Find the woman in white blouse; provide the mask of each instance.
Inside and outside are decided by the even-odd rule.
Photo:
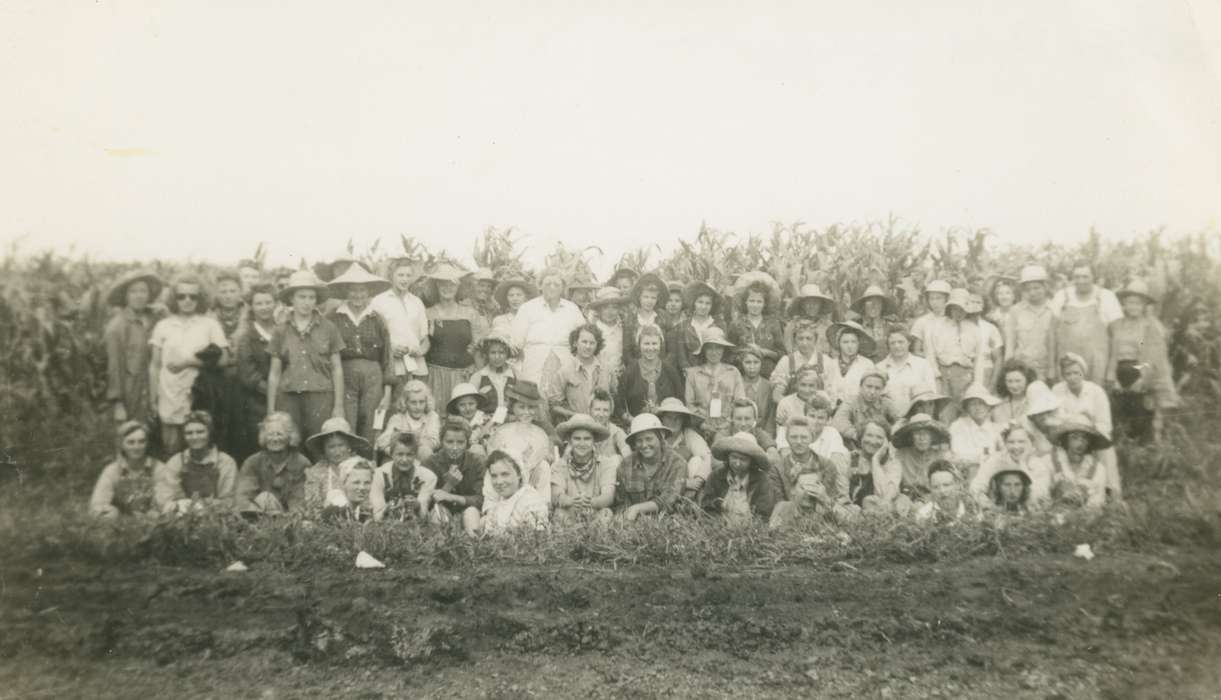
[[[558,376],[560,369],[572,359],[569,343],[569,336],[572,331],[585,323],[585,318],[578,306],[563,298],[565,282],[561,273],[555,269],[544,272],[540,280],[541,296],[527,301],[519,308],[511,326],[512,345],[521,350],[521,365],[518,378],[544,385]]]
[[[518,527],[544,528],[548,521],[548,505],[543,496],[528,483],[524,483],[519,461],[505,451],[497,450],[489,456],[487,470],[494,492],[492,497],[485,497],[481,525],[484,533],[497,534]]]

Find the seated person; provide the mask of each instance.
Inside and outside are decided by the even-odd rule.
[[[934,462],[945,457],[949,435],[948,431],[940,422],[925,414],[917,414],[893,434],[890,448],[879,452],[874,461],[874,489],[883,506],[888,505],[901,515],[908,513],[913,502],[925,501],[929,492],[928,470]]]
[[[795,393],[785,396],[778,401],[776,409],[776,421],[778,429],[787,424],[788,419],[797,415],[808,415],[808,405],[818,396],[827,397],[820,390],[822,383],[821,374],[813,367],[806,366],[796,373],[794,381]],[[834,409],[827,398],[828,411]],[[777,439],[782,445],[783,440]]]
[[[702,506],[706,511],[721,515],[730,523],[739,524],[748,523],[754,518],[766,520],[771,517],[775,504],[775,500],[769,475],[771,464],[767,454],[763,451],[750,433],[739,433],[732,436],[718,438],[713,444],[713,455],[719,464],[713,470],[702,496]]]
[[[438,480],[437,487],[432,496],[432,518],[439,523],[446,523],[453,519],[459,518],[466,533],[472,535],[478,533],[483,499],[484,473],[484,458],[468,449],[470,430],[463,418],[451,416],[443,425],[441,431],[441,448],[424,463]]]
[[[111,519],[121,515],[154,513],[154,474],[164,468],[160,462],[148,456],[147,451],[149,430],[143,423],[128,419],[117,428],[117,457],[104,467],[96,483],[90,500],[89,511],[92,516]]]
[[[814,439],[811,448],[820,459],[834,463],[837,471],[847,473],[850,454],[837,430],[829,425],[832,413],[832,405],[826,395],[819,392],[810,402],[806,409]],[[787,443],[781,448],[781,455],[788,449]]]
[[[407,381],[399,391],[395,404],[395,413],[387,419],[384,427],[375,444],[379,454],[385,454],[391,446],[397,434],[401,432],[409,432],[416,435],[420,458],[426,461],[439,444],[440,416],[435,409],[434,398],[426,383],[418,379],[412,379]]]
[[[1058,411],[1060,404],[1059,400],[1043,381],[1034,381],[1027,389],[1028,403],[1025,414],[1026,426],[1029,432],[1035,452],[1039,455],[1049,458],[1053,450],[1053,437],[1059,423]]]
[[[237,487],[237,501],[239,509],[248,513],[275,514],[303,509],[305,505],[305,489],[306,471],[310,466],[308,459],[298,451],[300,435],[290,415],[285,412],[277,411],[271,413],[261,422],[258,437],[260,451],[246,459],[239,471]]]
[[[531,484],[524,480],[521,461],[503,450],[494,450],[489,456],[487,463],[487,475],[492,487],[492,495],[485,496],[482,508],[481,529],[486,534],[498,534],[520,527],[539,529],[545,528],[548,522],[548,505],[546,500]]]
[[[590,405],[590,416],[608,430],[608,437],[598,442],[596,448],[599,455],[610,457],[626,457],[630,452],[623,429],[611,422],[610,418],[613,414],[613,399],[610,393],[599,389],[594,392]]]
[[[339,465],[356,454],[367,458],[373,455],[368,441],[352,432],[350,425],[346,419],[332,417],[324,422],[320,431],[306,440],[306,449],[309,454],[321,455],[320,459],[306,471],[306,501],[309,506],[320,506],[328,495],[333,491],[340,488],[341,476]]]
[[[521,460],[518,465],[526,482],[543,497],[545,503],[550,503],[551,464],[555,459],[554,442],[547,429],[540,425],[539,413],[546,410],[536,383],[520,380],[506,387],[504,399],[507,403],[508,420],[494,430],[487,447],[493,451],[503,451]],[[490,472],[485,471],[483,493],[485,502],[495,495]]]
[[[1112,445],[1109,439],[1093,427],[1085,416],[1070,416],[1065,418],[1055,434],[1056,449],[1052,452],[1053,474],[1053,495],[1059,496],[1055,500],[1067,505],[1097,508],[1105,506],[1108,471],[1101,453]]]
[[[859,428],[869,421],[876,421],[891,429],[901,418],[890,398],[884,395],[887,381],[886,375],[875,369],[863,374],[860,381],[859,392],[854,398],[841,402],[835,412],[832,424],[847,444],[855,446]]]
[[[375,471],[374,465],[358,456],[352,456],[339,465],[341,477],[338,487],[328,493],[322,511],[322,520],[329,521],[352,520],[358,522],[364,522],[372,517],[373,507],[370,501],[370,497]]]
[[[851,453],[849,459],[849,500],[855,505],[863,508],[868,498],[875,495],[873,480],[873,465],[875,456],[889,445],[890,431],[884,424],[874,421],[867,421],[860,429],[859,445]]]
[[[557,461],[551,472],[552,508],[557,522],[609,521],[612,515],[611,507],[614,502],[616,481],[620,458],[616,456],[605,456],[596,452],[596,444],[607,440],[609,432],[605,426],[586,414],[576,414],[556,427],[558,435],[570,445],[564,457]]]
[[[627,439],[633,451],[620,465],[616,486],[616,513],[630,522],[644,515],[654,515],[670,512],[682,495],[687,473],[687,466],[679,455],[666,446],[670,431],[655,415],[644,413],[633,417]]]
[[[1022,511],[1041,507],[1049,501],[1053,473],[1050,461],[1036,453],[1031,438],[1030,429],[1020,423],[1012,423],[1001,432],[1005,450],[995,454],[982,465],[970,485],[970,492],[977,503],[986,508],[994,508],[1002,506],[1002,510],[1012,510],[1018,503],[1007,501],[1003,502],[999,497],[1002,479],[996,479],[1004,472],[1017,472],[1021,476],[1015,477],[1026,485],[1025,494],[1020,501]]]
[[[976,510],[974,503],[969,497],[954,465],[947,460],[941,459],[930,464],[928,475],[930,490],[928,500],[917,507],[915,517],[917,521],[943,523],[961,521]]]
[[[390,450],[391,461],[379,467],[375,473],[369,498],[374,519],[379,521],[385,518],[404,520],[416,517],[425,518],[430,512],[432,497],[437,485],[437,476],[418,461],[418,448],[415,435],[411,433],[399,433]]]
[[[849,495],[849,476],[842,460],[821,459],[813,450],[815,421],[803,416],[792,416],[784,427],[789,446],[781,459],[781,463],[770,471],[773,492],[777,503],[770,522],[771,527],[781,527],[808,513],[826,514],[835,517],[846,517],[851,513]]]
[[[780,454],[771,436],[760,427],[757,422],[758,416],[757,408],[754,402],[748,399],[735,399],[730,408],[730,424],[722,428],[717,434],[717,439],[741,433],[746,433],[752,435],[759,446],[768,455],[769,463],[777,466],[780,462]]]
[[[682,493],[685,498],[695,500],[711,472],[711,452],[700,429],[703,422],[703,417],[689,410],[679,399],[671,397],[663,400],[656,410],[656,416],[669,431],[665,441],[667,449],[681,458],[686,466],[684,486]]]
[[[754,346],[748,346],[739,350],[737,360],[742,373],[745,397],[754,403],[757,412],[756,423],[765,433],[774,434],[775,429],[773,388],[768,378],[762,375],[763,358],[760,350]]]
[[[212,437],[212,417],[205,411],[191,411],[181,427],[186,449],[174,455],[154,472],[154,496],[160,512],[183,512],[192,508],[216,507],[231,508],[236,494],[237,465],[232,458],[218,449]]]
[[[468,449],[478,454],[487,455],[486,443],[493,429],[490,415],[486,413],[488,398],[471,383],[460,383],[454,387],[451,398],[447,405],[447,416],[459,416],[465,420],[470,429],[470,444]]]
[[[961,414],[950,426],[950,448],[954,463],[959,467],[967,482],[971,479],[981,463],[1001,449],[1001,426],[991,420],[992,408],[1001,403],[982,384],[974,384],[967,388],[961,401]]]
[[[819,350],[820,327],[815,323],[803,320],[796,323],[793,335],[794,351],[780,358],[769,377],[769,381],[772,387],[773,402],[777,405],[786,397],[798,392],[797,383],[799,374],[807,368],[813,371],[815,379],[814,385],[807,393],[812,393],[823,389],[822,370],[822,354]],[[777,427],[784,425],[788,417],[782,418],[777,412],[776,419]]]

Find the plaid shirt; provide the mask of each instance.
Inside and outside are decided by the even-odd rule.
[[[680,456],[670,449],[663,448],[657,463],[652,465],[643,464],[638,454],[634,452],[624,460],[618,471],[616,494],[617,505],[620,509],[651,501],[655,502],[661,512],[670,510],[681,494],[687,470],[686,465]]]

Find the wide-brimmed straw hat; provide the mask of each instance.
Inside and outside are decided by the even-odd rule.
[[[641,276],[636,282],[630,292],[630,300],[638,306],[640,302],[640,295],[645,288],[651,285],[657,289],[658,296],[656,304],[656,308],[663,308],[671,293],[669,286],[660,276],[655,273],[648,273]]]
[[[447,263],[440,263],[424,276],[431,281],[442,281],[458,283],[470,273],[454,265]]]
[[[1116,297],[1121,301],[1128,296],[1138,296],[1142,298],[1149,304],[1156,304],[1157,300],[1151,293],[1148,285],[1146,281],[1142,279],[1133,279],[1126,284],[1125,287],[1116,293]]]
[[[911,419],[916,415],[917,409],[920,403],[927,402],[933,402],[933,415],[940,415],[951,402],[952,398],[935,390],[933,391],[923,391],[911,397],[909,407],[907,413],[906,418]]]
[[[702,357],[703,353],[707,346],[712,345],[717,345],[725,348],[731,351],[736,349],[736,346],[727,340],[724,330],[716,326],[713,326],[703,331],[700,345],[695,355]]]
[[[479,410],[486,411],[488,400],[487,396],[481,393],[475,385],[467,382],[463,382],[454,386],[451,393],[451,397],[446,405],[446,412],[449,414],[457,414],[456,407],[457,403],[461,398],[470,397],[476,398]]]
[[[498,343],[504,345],[507,349],[508,356],[512,357],[516,356],[516,351],[509,336],[502,331],[492,331],[479,341],[479,348],[486,356],[486,347],[488,343]]]
[[[596,292],[593,299],[587,304],[587,308],[597,310],[606,306],[615,305],[621,306],[628,303],[628,299],[622,295],[618,289],[614,287],[600,287]]]
[[[782,295],[781,287],[771,275],[763,271],[756,270],[744,273],[735,280],[733,290],[736,303],[741,307],[744,303],[745,298],[751,286],[762,286],[765,290],[765,310],[774,312],[778,310]]]
[[[892,437],[892,444],[897,448],[910,447],[913,443],[914,433],[919,430],[929,430],[939,437],[941,442],[948,442],[950,438],[949,432],[943,424],[926,414],[921,413],[914,416],[895,432]],[[935,438],[934,445],[938,442]]]
[[[310,289],[315,290],[317,297],[315,302],[320,303],[326,299],[327,290],[325,285],[311,270],[298,270],[291,275],[287,286],[279,294],[280,301],[285,304],[291,304],[294,293],[299,290]]]
[[[926,296],[930,293],[940,293],[948,295],[952,294],[952,287],[947,281],[938,279],[932,281],[927,284],[924,290],[924,295]]]
[[[353,433],[350,425],[345,418],[333,417],[326,420],[318,433],[309,437],[306,441],[306,449],[319,456],[323,453],[323,443],[328,436],[338,434],[347,438],[354,452],[367,456],[371,456],[371,447],[366,439]]]
[[[507,385],[504,392],[506,399],[510,399],[532,405],[536,405],[542,403],[542,396],[536,383],[531,381],[518,379],[511,384]]]
[[[610,435],[609,429],[598,422],[589,415],[577,413],[573,415],[567,420],[556,426],[556,432],[560,439],[567,441],[572,432],[579,429],[591,432],[596,442],[606,440]]]
[[[115,282],[108,291],[106,297],[107,303],[112,306],[125,306],[127,289],[136,282],[142,281],[146,283],[149,289],[149,303],[156,301],[164,285],[160,277],[150,270],[141,269],[128,272]]]
[[[327,289],[334,296],[340,298],[346,298],[351,288],[357,286],[364,286],[368,288],[371,296],[379,294],[388,290],[392,287],[390,282],[369,272],[359,265],[352,265],[344,273],[327,283]]]
[[[983,401],[987,406],[992,407],[1000,404],[1001,400],[993,395],[986,387],[979,383],[973,383],[965,390],[960,402],[960,406],[965,410],[967,400],[976,399]]]
[[[1036,380],[1027,387],[1026,394],[1028,406],[1025,414],[1027,417],[1056,410],[1060,407],[1060,401],[1044,381]]]
[[[838,342],[841,335],[845,332],[851,332],[858,336],[860,346],[858,354],[864,356],[870,356],[876,351],[876,341],[863,326],[853,321],[834,322],[826,331],[826,336],[832,348],[838,350]]]
[[[1112,445],[1112,441],[1094,427],[1083,417],[1068,417],[1067,419],[1053,431],[1053,440],[1058,445],[1067,448],[1067,438],[1074,433],[1080,433],[1085,435],[1089,441],[1088,450],[1092,452],[1108,448]]]
[[[705,282],[696,280],[690,283],[686,286],[683,292],[684,305],[688,308],[693,308],[694,300],[700,296],[707,295],[711,296],[712,300],[710,315],[715,316],[719,313],[721,302],[721,295],[712,286]]]
[[[790,301],[787,310],[787,315],[792,316],[797,315],[797,308],[801,302],[811,299],[815,299],[830,305],[834,305],[834,299],[823,292],[817,284],[805,284],[800,288],[799,293],[795,298]]]
[[[664,399],[654,410],[654,414],[658,416],[669,413],[682,415],[687,417],[689,427],[698,427],[703,421],[703,417],[686,407],[682,400],[675,397],[669,397]]]
[[[521,288],[525,293],[527,300],[538,295],[538,291],[536,287],[523,277],[518,276],[501,281],[496,287],[493,294],[494,298],[503,312],[508,312],[510,308],[507,298],[507,294],[509,290],[515,287]]]
[[[878,285],[870,285],[861,296],[851,303],[850,308],[863,317],[865,302],[871,299],[881,299],[883,306],[882,315],[884,316],[896,314],[896,306],[895,302],[892,298],[885,294],[884,290]]]
[[[1020,285],[1037,282],[1045,283],[1049,281],[1049,276],[1045,268],[1040,265],[1027,265],[1022,268],[1020,273],[1019,280]]]
[[[658,432],[663,440],[672,432],[669,428],[662,424],[660,420],[656,415],[649,413],[644,413],[633,416],[626,439],[629,443],[634,437],[643,433],[654,431]]]
[[[767,455],[759,445],[754,435],[746,432],[740,432],[733,435],[717,438],[712,447],[713,458],[726,463],[730,454],[739,454],[747,457],[751,460],[753,468],[760,470],[766,470],[770,468],[770,463]]]

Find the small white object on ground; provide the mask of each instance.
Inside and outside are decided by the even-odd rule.
[[[1092,560],[1095,556],[1090,545],[1088,544],[1078,544],[1074,552],[1074,556],[1080,558],[1084,559],[1087,561]]]
[[[226,572],[244,572],[248,571],[248,567],[240,560],[234,562],[225,569]]]
[[[368,569],[372,568],[379,569],[385,568],[384,564],[373,557],[363,550],[357,554],[355,564],[357,568]]]

